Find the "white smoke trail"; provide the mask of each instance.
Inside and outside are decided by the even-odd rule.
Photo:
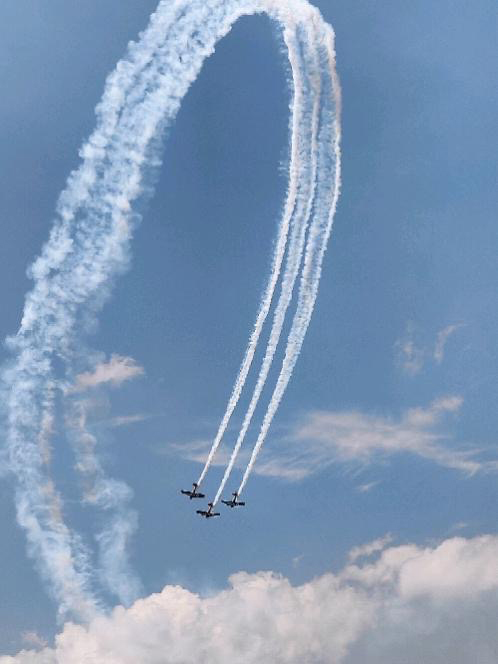
[[[340,181],[340,88],[335,69],[334,34],[326,24],[322,47],[324,51],[323,58],[328,79],[323,82],[330,90],[330,103],[323,106],[319,146],[319,157],[318,182],[313,221],[310,230],[299,291],[298,302],[279,376],[248,464],[238,490],[238,495],[242,493],[266,438],[271,424],[290,379],[302,346],[314,308],[320,280],[323,259],[330,234],[339,195]]]
[[[157,148],[153,140],[176,114],[181,99],[216,43],[230,28],[231,22],[220,2],[177,3],[173,13],[170,3],[163,2],[152,18],[149,28],[110,78],[102,101],[97,110],[97,128],[81,151],[84,163],[70,177],[58,205],[58,216],[47,244],[31,269],[35,287],[27,296],[20,331],[8,342],[15,356],[10,367],[3,372],[8,418],[6,441],[10,469],[17,479],[17,519],[27,531],[30,548],[62,609],[84,620],[90,618],[98,603],[92,594],[87,560],[75,535],[54,518],[53,501],[46,488],[49,484],[37,438],[44,416],[41,406],[43,396],[54,381],[53,358],[60,357],[70,366],[79,327],[91,311],[96,311],[107,295],[112,277],[126,267],[129,242],[134,221],[130,205],[143,191],[141,173],[154,162],[152,148]],[[165,30],[171,38],[164,44]],[[196,40],[189,41],[196,32]]]
[[[48,468],[50,449],[48,438],[52,424],[53,384],[48,371],[48,361],[38,352],[28,346],[20,351],[15,363],[3,370],[3,406],[7,409],[6,437],[8,468],[16,478],[16,507],[18,524],[26,530],[29,554],[35,559],[40,572],[47,581],[59,604],[59,616],[61,620],[69,610],[81,619],[90,620],[98,609],[99,604],[90,589],[89,555],[79,539],[64,523],[62,512],[63,507],[61,498],[49,477]]]
[[[88,424],[88,419],[93,404],[91,400],[83,398],[68,399],[66,421],[69,438],[72,442],[75,455],[76,468],[83,480],[83,504],[100,509],[105,515],[104,525],[96,537],[99,547],[99,562],[97,575],[103,587],[118,597],[122,605],[129,606],[140,596],[142,589],[141,583],[132,570],[127,556],[127,544],[135,532],[138,520],[136,512],[129,507],[133,494],[131,488],[122,481],[107,477],[97,453],[98,440],[96,435],[92,433]]]
[[[291,107],[293,115],[291,139],[291,158],[288,194],[285,211],[279,231],[279,239],[274,256],[271,276],[261,304],[254,330],[250,340],[230,398],[204,467],[197,482],[198,486],[203,481],[226,431],[230,419],[239,400],[252,363],[263,325],[267,317],[282,264],[289,226],[292,220],[289,214],[296,216],[303,225],[294,229],[303,242],[306,225],[296,212],[296,198],[299,188],[299,184],[306,180],[310,166],[300,153],[299,144],[306,126],[306,121],[303,115],[303,92],[301,78],[303,73],[299,65],[295,44],[296,38],[295,31],[298,26],[308,32],[308,39],[300,45],[306,48],[311,40],[315,22],[321,28],[323,20],[319,12],[305,2],[289,2],[285,4],[276,0],[263,0],[259,3],[263,9],[280,21],[284,27],[284,40],[286,44],[293,77],[293,103]],[[298,259],[295,269],[298,269],[302,250],[292,245],[289,249],[289,253],[292,257],[284,275],[282,292],[277,309],[267,349],[250,404],[227,467],[213,502],[217,503],[232,470],[266,381],[278,343],[297,274],[294,274],[294,260]],[[317,74],[317,66],[308,60],[308,70],[304,67],[304,73]],[[313,196],[306,199],[311,207]]]
[[[61,502],[49,478],[44,449],[40,442],[39,433],[51,418],[49,393],[58,385],[54,362],[62,360],[70,377],[80,337],[108,296],[114,278],[127,267],[130,240],[139,217],[132,210],[132,203],[149,191],[152,171],[160,165],[161,136],[172,122],[190,85],[196,78],[205,59],[240,16],[264,11],[290,31],[300,23],[316,20],[319,13],[301,0],[162,0],[139,41],[129,47],[127,55],[108,79],[102,100],[97,108],[97,127],[80,151],[82,165],[70,175],[58,202],[57,215],[48,241],[30,270],[34,288],[27,294],[20,330],[7,342],[14,358],[2,373],[7,419],[5,442],[10,471],[17,481],[16,502],[18,522],[26,530],[31,552],[60,606],[61,615],[67,612],[79,619],[88,620],[101,606],[92,589],[96,578],[89,571],[89,557],[79,538],[64,523],[59,506]],[[119,545],[107,563],[112,569],[121,555],[127,535],[120,530],[123,524],[122,506],[128,499],[109,479],[106,488],[112,498],[116,519],[104,533],[121,532]],[[289,218],[294,208],[295,195],[291,190],[296,184],[291,168],[288,203],[284,216]],[[109,578],[116,592],[122,593],[122,578],[119,573],[116,579]],[[284,250],[286,240],[280,237],[276,245]]]
[[[313,311],[319,284],[323,259],[331,230],[339,193],[340,179],[340,89],[335,70],[334,34],[329,26],[323,25],[324,32],[322,46],[324,85],[329,91],[329,103],[324,105],[322,109],[321,128],[319,142],[319,157],[318,182],[313,221],[310,230],[298,297],[298,302],[279,376],[257,439],[237,493],[241,494],[253,469],[257,457],[263,445],[272,421],[284,394],[300,352]]]
[[[288,308],[291,300],[303,253],[307,228],[315,195],[315,184],[317,172],[317,138],[321,96],[319,65],[314,36],[310,32],[310,26],[306,26],[307,30],[306,36],[295,34],[287,30],[284,37],[288,50],[296,93],[296,99],[300,99],[303,108],[299,125],[299,130],[295,140],[298,145],[299,168],[300,172],[299,191],[291,222],[292,229],[289,244],[285,270],[282,280],[281,293],[274,314],[273,322],[264,358],[250,402],[228,464],[226,468],[213,502],[215,506],[220,499],[248,430],[268,376],[279,341]],[[300,49],[313,51],[308,57],[308,63],[312,60],[313,66],[307,68],[299,54]]]
[[[294,41],[288,29],[284,34],[284,40],[287,45],[293,80],[293,96],[291,104],[289,181],[285,205],[278,231],[272,262],[269,280],[262,298],[254,327],[249,340],[242,363],[237,376],[225,411],[203,469],[197,481],[197,486],[201,485],[206,475],[223,438],[232,415],[238,403],[252,364],[262,330],[270,309],[285,253],[291,221],[294,215],[299,186],[303,176],[299,145],[303,120],[303,93],[300,77],[300,71],[296,62],[297,55],[294,46]]]

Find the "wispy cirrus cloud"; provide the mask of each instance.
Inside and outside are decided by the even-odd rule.
[[[291,453],[276,454],[266,449],[261,455],[254,469],[254,473],[261,476],[274,477],[287,481],[299,481],[315,472],[310,468],[313,463],[313,458],[305,453],[298,459],[291,458]],[[171,443],[159,448],[159,453],[177,455],[188,461],[204,464],[212,442],[206,438],[182,443]],[[231,449],[226,443],[219,446],[211,465],[217,467],[227,467],[231,454]],[[251,448],[249,447],[239,452],[234,468],[238,470],[245,469],[250,457]],[[310,466],[304,469],[305,462]],[[293,452],[298,455],[297,449]]]
[[[132,357],[121,356],[117,354],[113,354],[108,362],[102,362],[96,365],[93,371],[84,372],[77,375],[74,384],[70,389],[71,392],[80,392],[97,387],[104,384],[108,384],[114,387],[118,387],[125,382],[145,374],[144,370]]]
[[[150,418],[152,415],[138,413],[138,414],[119,416],[113,417],[106,421],[106,423],[109,427],[114,428],[126,426],[144,421]]]
[[[397,340],[394,345],[396,364],[403,372],[411,376],[419,374],[427,362],[433,361],[437,364],[441,364],[445,356],[446,345],[450,337],[460,328],[465,327],[464,323],[451,324],[438,331],[434,341],[430,343],[423,344],[415,339],[415,329],[413,323],[408,323],[404,336]]]
[[[396,363],[399,368],[406,373],[413,376],[419,373],[423,368],[426,357],[426,351],[415,343],[414,336],[413,326],[409,325],[404,337],[396,341],[394,348],[395,348]]]
[[[350,550],[348,557],[349,563],[354,563],[360,559],[372,557],[371,556],[384,550],[393,540],[392,534],[386,534],[385,536],[362,545],[357,546]]]
[[[333,464],[342,463],[360,465],[364,467],[401,454],[409,454],[435,463],[443,467],[458,470],[468,476],[481,472],[498,471],[498,461],[480,459],[479,450],[468,447],[456,447],[452,437],[450,422],[458,415],[463,403],[462,396],[449,395],[436,399],[426,407],[409,408],[397,417],[368,413],[359,410],[339,411],[313,411],[306,414],[289,427],[284,435],[280,435],[276,444],[268,447],[261,456],[254,471],[260,475],[279,478],[288,481],[300,481]],[[197,440],[189,443],[170,445],[163,449],[191,461],[203,463],[209,448],[209,440]],[[222,447],[214,461],[215,465],[226,466],[230,451],[228,447]],[[245,449],[238,461],[238,467],[243,468],[250,451]],[[359,486],[358,491],[368,491],[376,485],[378,481]]]
[[[403,453],[420,457],[447,468],[459,470],[470,476],[482,470],[496,469],[496,462],[480,461],[476,450],[455,448],[446,424],[447,420],[457,414],[463,403],[461,396],[446,396],[435,400],[428,407],[409,408],[397,418],[358,411],[317,411],[307,414],[290,432],[286,441],[286,451],[294,467],[301,467],[304,476],[334,462],[356,462],[364,465]],[[296,445],[302,449],[300,456],[291,453]]]
[[[357,491],[361,493],[367,493],[380,484],[380,480],[376,480],[374,481],[373,481],[361,484],[356,487]]]
[[[456,331],[465,326],[462,323],[449,325],[438,332],[435,344],[433,357],[437,364],[441,364],[444,358],[445,350],[447,342],[452,334],[453,335]]]
[[[196,440],[179,443],[170,443],[162,446],[156,449],[157,453],[178,456],[186,460],[201,464],[205,463],[208,454],[211,447],[212,441],[206,438],[194,439]],[[231,450],[227,444],[221,444],[212,462],[212,466],[222,467],[226,466],[230,458]],[[247,450],[243,450],[238,457],[235,467],[240,469],[244,467],[248,460],[248,455]]]

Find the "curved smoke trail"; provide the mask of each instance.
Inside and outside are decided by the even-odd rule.
[[[272,326],[265,353],[255,387],[237,439],[213,502],[215,506],[220,499],[248,430],[268,376],[277,347],[285,320],[286,313],[290,303],[302,259],[307,229],[315,194],[315,183],[317,172],[317,137],[321,98],[320,78],[317,74],[319,67],[314,34],[309,33],[310,26],[306,26],[308,34],[302,35],[302,28],[297,34],[299,41],[286,35],[286,40],[293,76],[294,89],[299,92],[299,97],[304,100],[301,120],[299,124],[299,132],[295,140],[300,145],[298,150],[301,175],[299,180],[298,195],[291,222],[292,231],[289,243],[285,269],[282,279],[280,296],[274,313]]]
[[[95,589],[97,579],[90,563],[91,555],[78,536],[64,524],[62,499],[50,479],[48,438],[53,417],[54,390],[60,396],[74,372],[80,335],[109,295],[114,278],[129,266],[129,243],[139,219],[132,206],[142,196],[151,192],[150,172],[160,166],[161,137],[178,112],[181,101],[219,39],[227,34],[238,17],[263,11],[281,24],[289,42],[301,26],[324,24],[318,11],[302,0],[161,0],[147,28],[107,80],[103,98],[96,109],[97,127],[79,152],[83,163],[70,176],[57,204],[57,217],[42,253],[30,268],[34,288],[27,294],[20,330],[7,341],[14,358],[2,371],[6,425],[5,444],[10,472],[16,480],[16,506],[18,522],[26,531],[30,550],[59,605],[61,616],[68,613],[79,619],[88,620],[102,607]],[[299,164],[291,161],[288,199],[280,227],[272,274],[264,297],[271,300],[287,243],[288,225],[296,204]],[[123,574],[130,574],[124,545],[130,532],[124,528],[120,547],[109,559],[101,552],[101,566],[108,572],[109,588],[123,599]],[[129,516],[125,504],[129,496],[120,494],[112,480],[107,480],[106,491],[115,492],[107,508],[112,510],[111,523],[101,535],[101,542],[118,530]],[[295,102],[293,110],[293,129],[299,133],[299,105]],[[96,481],[104,477],[93,445]],[[60,380],[55,367],[62,362],[66,376]]]
[[[241,494],[247,482],[289,381],[299,355],[312,314],[317,295],[324,255],[330,235],[340,189],[340,89],[335,70],[335,56],[333,35],[326,29],[321,46],[322,72],[322,83],[326,92],[323,97],[330,101],[322,106],[318,161],[318,177],[314,216],[310,229],[301,278],[296,311],[289,335],[284,357],[279,375],[257,439],[237,493]]]
[[[292,65],[292,52],[289,47],[290,60],[294,79],[294,95],[291,107],[291,158],[289,170],[289,183],[284,210],[278,231],[269,280],[262,298],[254,327],[249,340],[242,363],[235,381],[228,403],[204,466],[197,481],[197,486],[201,485],[208,471],[225,433],[231,417],[237,405],[249,373],[263,327],[271,306],[274,293],[279,277],[286,249],[289,229],[294,212],[301,177],[298,141],[300,127],[302,123],[301,111],[302,99],[302,92],[300,86],[296,85],[297,71]]]

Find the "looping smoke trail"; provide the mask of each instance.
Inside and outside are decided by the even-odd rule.
[[[252,364],[262,330],[270,309],[285,253],[290,225],[294,215],[300,182],[303,176],[299,145],[301,129],[304,121],[302,115],[303,93],[299,78],[300,73],[295,61],[294,38],[290,30],[285,30],[284,39],[288,49],[293,79],[293,99],[291,105],[290,136],[291,151],[290,149],[289,182],[285,205],[277,235],[277,240],[273,256],[270,277],[261,301],[255,324],[248,343],[243,360],[225,411],[203,469],[197,481],[198,487],[202,483],[208,471],[225,433],[231,417],[238,403]]]
[[[292,70],[294,99],[291,107],[293,115],[291,138],[291,156],[289,189],[285,212],[280,226],[278,245],[274,257],[272,271],[265,295],[261,303],[255,327],[224,415],[197,484],[203,481],[226,431],[230,419],[238,403],[251,366],[262,329],[270,308],[275,288],[279,277],[290,225],[292,229],[286,268],[283,278],[282,289],[265,355],[253,395],[225,472],[213,501],[214,505],[218,502],[232,470],[250,424],[266,381],[279,340],[301,260],[307,224],[314,198],[314,184],[310,193],[303,184],[309,179],[311,168],[313,183],[316,176],[316,124],[320,101],[320,66],[311,54],[301,62],[299,58],[299,48],[313,50],[320,39],[324,39],[324,31],[333,36],[332,29],[324,23],[318,11],[305,3],[288,3],[287,8],[281,3],[268,1],[260,3],[267,11],[276,10],[279,19],[284,26],[284,37]],[[313,120],[315,124],[310,136],[304,141],[309,123],[309,97],[314,98]],[[303,90],[303,76],[310,78],[308,90]],[[302,210],[303,198],[306,202],[306,211]],[[311,146],[311,155],[306,155],[306,149]],[[331,93],[338,95],[338,86]],[[307,144],[305,148],[299,146],[299,142]],[[300,203],[301,209],[295,210]]]
[[[333,33],[325,27],[321,49],[323,88],[329,92],[323,96],[330,101],[322,106],[319,142],[317,191],[314,206],[314,214],[307,243],[304,263],[301,278],[296,311],[291,328],[279,376],[252,453],[238,490],[238,496],[242,493],[254,466],[257,457],[263,445],[272,421],[290,379],[301,349],[312,314],[317,295],[323,260],[330,235],[340,189],[340,107],[341,101],[339,84],[335,70],[335,55]]]
[[[64,524],[61,499],[50,479],[47,460],[48,436],[53,415],[53,393],[61,393],[72,375],[80,339],[109,295],[114,279],[128,267],[130,241],[139,218],[132,208],[137,199],[151,193],[154,174],[161,162],[161,139],[175,117],[184,96],[219,39],[228,33],[235,21],[243,15],[264,12],[280,23],[289,40],[299,26],[323,24],[318,11],[302,0],[161,0],[147,28],[107,80],[104,95],[96,110],[97,127],[80,150],[81,166],[71,174],[57,204],[57,216],[47,242],[28,272],[33,280],[32,290],[27,294],[20,330],[7,341],[13,359],[2,371],[3,405],[6,411],[5,446],[9,469],[16,482],[16,506],[18,522],[26,531],[29,549],[59,605],[61,617],[68,613],[79,620],[88,620],[102,608],[94,589],[97,580],[89,562],[89,554],[78,536]],[[106,564],[115,571],[123,568],[124,547],[129,533],[122,527],[128,496],[99,470],[97,453],[92,445],[93,462],[106,486],[114,511],[103,538],[118,532],[122,542]],[[288,197],[279,231],[272,275],[264,297],[271,301],[285,251],[289,224],[296,205],[300,168],[295,158],[290,167]],[[300,110],[294,101],[292,135],[299,135]],[[122,594],[122,575],[108,578],[115,592]],[[63,363],[66,375],[61,379],[54,365]]]
[[[213,502],[215,506],[220,499],[248,430],[268,376],[279,341],[288,308],[290,304],[302,258],[305,242],[306,233],[314,199],[317,170],[316,162],[318,123],[321,99],[321,86],[320,78],[317,74],[319,66],[314,37],[309,32],[307,25],[307,33],[302,35],[302,29],[292,36],[292,41],[287,34],[286,41],[294,79],[294,88],[303,106],[297,139],[300,172],[297,199],[291,220],[291,232],[285,269],[282,279],[280,296],[274,313],[273,322],[265,354],[252,396],[233,450]],[[304,55],[308,49],[312,52]],[[305,66],[312,63],[310,67]]]

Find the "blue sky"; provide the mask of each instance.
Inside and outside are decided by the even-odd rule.
[[[193,459],[206,454],[224,410],[269,271],[273,239],[286,188],[288,105],[285,58],[274,28],[265,17],[243,18],[222,41],[187,94],[166,142],[156,188],[133,239],[131,268],[117,282],[87,343],[98,352],[94,364],[106,365],[113,355],[131,358],[144,371],[117,387],[98,387],[90,418],[99,434],[106,471],[130,485],[139,523],[130,554],[147,596],[175,583],[193,592],[216,594],[233,572],[271,570],[298,584],[343,568],[352,548],[391,534],[395,545],[429,546],[458,534],[469,539],[496,534],[496,433],[497,363],[496,162],[493,138],[496,134],[495,40],[492,2],[352,2],[321,0],[314,3],[336,32],[337,63],[343,94],[342,189],[313,318],[293,377],[266,442],[260,466],[247,485],[245,510],[202,523],[178,493],[197,477],[202,466]],[[25,272],[48,236],[58,196],[70,171],[79,165],[78,149],[94,127],[94,112],[108,74],[147,22],[156,2],[4,0],[0,9],[0,150],[2,242],[0,246],[1,337],[16,333],[30,282]],[[37,645],[25,637],[31,632],[50,643],[57,630],[56,608],[26,551],[25,537],[15,522],[12,478],[7,475],[0,485],[0,654],[14,654],[23,647]],[[64,440],[64,422],[60,416],[54,440],[54,479],[66,498],[65,515],[90,544],[98,515],[79,504],[71,453]],[[212,495],[224,468],[214,465],[203,488]],[[233,445],[244,409],[238,409],[226,440]],[[455,466],[464,459],[476,463],[473,474]],[[240,467],[227,488],[239,485]],[[246,443],[255,442],[255,426]]]

